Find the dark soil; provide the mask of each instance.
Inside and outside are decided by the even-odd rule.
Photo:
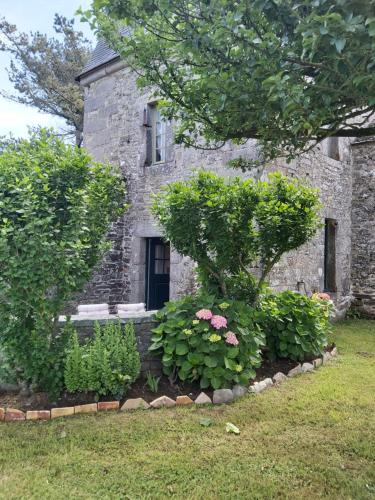
[[[297,365],[297,362],[289,359],[280,359],[273,361],[267,360],[269,359],[264,359],[262,365],[256,371],[256,376],[254,381],[259,381],[269,377],[272,378],[276,373],[281,372],[286,375],[289,371]]]
[[[18,394],[0,394],[0,408],[16,408],[24,411],[31,410],[49,409],[57,407],[66,407],[95,402],[98,400],[94,393],[80,393],[76,394],[64,393],[55,401],[51,400],[46,393],[33,393],[29,397]],[[141,378],[136,381],[121,402],[130,398],[142,398],[146,401],[149,402],[163,395],[165,395],[173,399],[181,395],[187,395],[193,399],[197,397],[202,390],[197,383],[177,383],[172,386],[167,377],[161,376],[159,382],[158,390],[155,394],[148,387],[145,379]],[[289,359],[279,359],[275,361],[270,361],[265,357],[261,367],[256,370],[255,382],[268,377],[273,377],[278,371],[287,374],[289,370],[295,367],[297,363]],[[203,391],[210,397],[212,397],[213,389],[204,389]],[[114,399],[110,397],[101,397],[99,401],[110,401]],[[331,344],[326,350],[331,351],[335,345]],[[311,361],[311,358],[304,361]]]

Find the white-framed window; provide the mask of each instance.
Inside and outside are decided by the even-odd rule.
[[[147,104],[147,109],[145,109],[145,117],[144,124],[147,128],[146,139],[146,165],[155,165],[166,161],[166,146],[167,124],[156,103]]]
[[[162,116],[159,109],[155,105],[152,110],[152,164],[160,163],[165,161],[166,151],[166,124],[165,120]]]

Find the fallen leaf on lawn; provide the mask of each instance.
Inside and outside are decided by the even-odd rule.
[[[240,429],[233,424],[229,422],[227,422],[226,425],[226,432],[230,433],[239,434],[240,434]]]
[[[201,423],[199,424],[205,427],[208,427],[212,425],[213,421],[209,418],[204,418],[202,419],[201,419],[199,423]]]

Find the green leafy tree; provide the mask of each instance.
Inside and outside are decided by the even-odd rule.
[[[83,90],[75,79],[86,63],[91,54],[91,44],[85,37],[81,31],[75,31],[74,20],[70,20],[56,13],[53,27],[58,37],[52,38],[38,32],[29,35],[18,31],[15,25],[8,22],[4,18],[0,18],[0,50],[8,53],[11,57],[11,63],[8,72],[9,78],[17,93],[0,92],[3,97],[16,102],[34,107],[43,112],[62,118],[68,126],[67,134],[75,136],[77,146],[81,144],[83,127]]]
[[[58,315],[67,299],[80,289],[91,275],[93,267],[99,262],[108,246],[105,236],[110,226],[124,211],[124,197],[125,187],[120,172],[110,165],[92,163],[90,156],[82,149],[70,146],[48,131],[41,131],[27,139],[9,144],[0,154],[0,342],[4,347],[8,356],[20,371],[24,380],[44,389],[57,388],[61,382],[61,367],[65,338],[58,333],[57,324]]]
[[[202,147],[202,136],[206,141],[205,147],[216,147],[228,140],[240,142],[250,139],[259,139],[265,159],[273,158],[284,152],[289,158],[309,149],[324,138],[332,136],[366,136],[375,134],[375,127],[372,119],[375,109],[375,0],[213,0],[209,1],[163,0],[93,0],[92,9],[84,14],[117,51],[138,73],[140,86],[155,86],[157,95],[165,100],[164,113],[180,122],[176,137],[177,142]],[[123,37],[119,28],[124,25],[130,27],[132,35]]]
[[[197,263],[199,276],[204,287],[223,297],[232,296],[239,300],[254,301],[271,269],[279,261],[283,254],[297,248],[311,238],[319,226],[318,208],[320,206],[316,190],[303,185],[298,181],[292,181],[279,174],[271,174],[269,182],[256,182],[251,179],[245,180],[234,178],[228,181],[212,173],[201,171],[188,182],[177,182],[169,184],[157,195],[153,204],[153,211],[166,237],[174,246],[178,252],[191,258]],[[250,269],[260,262],[262,270],[258,281]]]

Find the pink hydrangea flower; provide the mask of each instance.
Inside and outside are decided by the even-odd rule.
[[[196,314],[195,314],[198,319],[209,320],[213,317],[212,313],[210,310],[206,309],[202,309],[198,311],[197,310]]]
[[[227,326],[227,320],[225,317],[218,315],[213,315],[211,319],[211,324],[215,329],[226,328]]]
[[[227,343],[231,345],[235,345],[235,346],[239,344],[239,342],[234,332],[229,331],[225,334],[226,342]]]
[[[327,300],[327,301],[331,300],[331,298],[329,294],[327,293],[318,293],[317,295],[320,300]]]

